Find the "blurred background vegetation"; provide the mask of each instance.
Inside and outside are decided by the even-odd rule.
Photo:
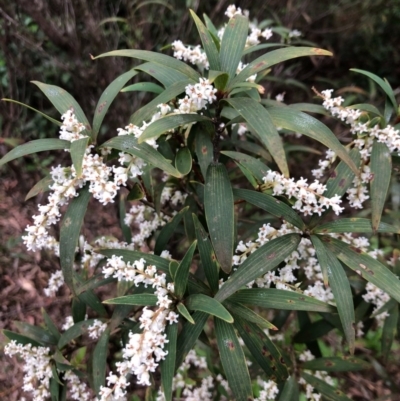
[[[199,16],[206,12],[218,27],[228,20],[223,14],[231,1],[167,0],[0,0],[0,69],[1,97],[13,99],[30,105],[59,119],[57,114],[37,88],[29,82],[36,80],[63,87],[77,99],[87,115],[91,116],[101,93],[110,82],[138,62],[131,59],[107,58],[92,61],[90,56],[117,49],[130,48],[152,50],[159,50],[178,38],[187,44],[197,44],[198,36],[186,9],[193,8]],[[387,78],[395,89],[400,85],[400,0],[271,0],[257,2],[239,0],[236,5],[249,10],[251,19],[272,20],[274,24],[300,30],[305,40],[334,52],[334,58],[325,58],[317,62],[305,58],[284,66],[279,66],[271,73],[271,77],[281,75],[274,82],[272,96],[286,89],[290,100],[308,101],[312,96],[311,86],[318,82],[320,89],[359,85],[368,89],[367,79],[347,71],[353,67],[361,68]],[[0,156],[18,141],[58,135],[50,123],[36,114],[16,104],[0,102]],[[128,117],[144,98],[138,92],[122,94],[115,102],[105,122],[104,132],[111,128],[113,136],[116,128],[126,125]],[[298,91],[288,91],[287,87],[297,82]]]

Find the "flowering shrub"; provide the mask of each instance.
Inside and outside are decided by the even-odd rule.
[[[117,50],[97,57],[126,56],[145,61],[112,82],[99,99],[92,125],[74,99],[59,87],[35,82],[61,114],[60,138],[37,140],[15,148],[0,160],[0,164],[33,152],[62,149],[70,153],[72,165],[53,167],[49,177],[37,184],[32,191],[49,190],[48,203],[40,206],[23,240],[29,251],[49,250],[59,256],[61,269],[50,276],[46,296],[54,296],[64,283],[71,290],[72,316],[66,316],[61,331],[44,311],[44,326],[19,325],[22,334],[4,331],[10,341],[5,348],[7,355],[18,355],[26,361],[23,390],[32,393],[34,400],[127,400],[140,393],[137,386],[146,386],[146,399],[227,400],[298,400],[300,391],[308,400],[347,400],[332,372],[364,369],[369,363],[354,356],[356,336],[363,336],[364,323],[373,314],[384,333],[383,353],[389,354],[397,323],[400,288],[397,254],[385,264],[386,254],[379,249],[371,250],[370,239],[359,234],[400,233],[399,227],[381,221],[391,178],[391,153],[400,151],[399,131],[389,124],[393,110],[399,108],[388,83],[362,70],[382,87],[389,98],[384,114],[369,104],[344,106],[342,97],[333,98],[331,89],[317,93],[325,110],[349,126],[352,139],[345,148],[327,126],[302,110],[322,110],[305,104],[286,105],[282,94],[274,102],[264,96],[262,81],[271,66],[300,56],[329,56],[330,52],[313,47],[287,46],[300,33],[287,31],[281,43],[260,43],[275,36],[273,28],[252,25],[239,7],[228,7],[229,22],[219,32],[205,15],[205,24],[192,12],[203,46],[192,47],[177,41],[172,44],[175,58],[162,54],[138,50]],[[125,84],[141,71],[147,73],[161,83],[143,82],[140,88],[158,95],[132,115],[126,127],[117,129],[118,135],[101,144],[98,135],[105,113],[120,90],[138,90]],[[291,178],[281,133],[288,131],[305,135],[328,147],[327,156],[313,172],[315,180]],[[103,236],[90,243],[79,234],[91,197],[103,205],[114,202],[119,194],[123,241]],[[340,353],[323,357],[317,339],[333,329],[346,340]],[[341,217],[352,209],[363,208],[369,198],[371,217]],[[278,47],[244,64],[243,57],[274,46]],[[100,286],[117,296],[100,300]],[[51,227],[60,222],[60,235],[57,239]],[[299,331],[292,339],[287,334],[286,327]],[[298,327],[291,312],[297,312]],[[182,61],[196,65],[199,72]],[[126,200],[123,188],[130,192]]]

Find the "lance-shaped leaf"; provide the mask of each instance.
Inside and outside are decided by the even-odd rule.
[[[78,295],[79,299],[92,309],[100,316],[105,318],[109,315],[98,297],[92,290],[88,290]],[[76,274],[74,278],[75,280],[76,278]]]
[[[190,150],[186,147],[179,149],[176,155],[175,162],[175,166],[178,171],[184,176],[188,174],[189,174],[192,169],[192,156]]]
[[[334,324],[323,319],[311,323],[311,321],[305,322],[301,329],[292,339],[293,342],[298,343],[305,343],[309,345],[317,341],[321,337],[325,335],[335,328]],[[314,346],[318,346],[316,342]],[[310,346],[308,348],[312,350]]]
[[[370,183],[372,218],[372,225],[375,232],[379,226],[380,221],[391,179],[392,163],[391,155],[389,150],[385,144],[380,142],[374,141],[372,148],[370,165],[372,178]]]
[[[0,166],[10,161],[23,156],[39,152],[53,150],[65,149],[69,149],[71,144],[69,141],[58,139],[52,138],[47,139],[40,139],[28,142],[13,149],[4,156],[0,161]]]
[[[394,92],[389,83],[376,75],[370,72],[364,70],[358,69],[353,69],[355,68],[349,70],[357,73],[362,74],[368,77],[374,81],[381,87],[388,97],[393,106],[393,107],[396,111],[398,107],[396,100]]]
[[[2,332],[9,340],[13,340],[22,345],[30,344],[33,346],[41,346],[45,345],[33,339],[14,332],[7,330],[3,329]]]
[[[135,125],[140,126],[147,120],[151,119],[154,114],[159,111],[158,105],[161,104],[167,103],[181,94],[185,91],[186,86],[193,82],[190,80],[182,80],[173,84],[166,89],[158,96],[141,108],[134,113],[130,118],[130,123]]]
[[[215,321],[215,329],[217,340],[218,348],[222,365],[230,387],[236,400],[249,400],[253,399],[251,382],[244,353],[234,329],[233,325],[216,318]]]
[[[297,234],[289,234],[272,240],[263,245],[250,255],[231,276],[229,280],[225,282],[216,295],[215,298],[221,302],[233,294],[246,284],[253,280],[262,276],[267,272],[273,269],[294,251],[297,247],[300,241],[300,236]],[[243,301],[237,300],[239,302]]]
[[[349,345],[350,353],[354,354],[355,332],[354,328],[355,324],[355,319],[353,297],[349,281],[345,272],[341,264],[334,254],[329,249],[328,250],[317,236],[312,235],[311,237],[312,243],[315,249],[318,260],[322,269],[328,272],[328,279],[330,287],[333,293],[344,332],[346,338]]]
[[[190,313],[184,304],[180,303],[178,303],[177,306],[177,310],[189,323],[194,324],[196,323],[190,314]]]
[[[104,275],[101,273],[93,276],[82,284],[76,287],[76,294],[79,295],[84,292],[92,290],[101,286],[109,284],[113,282],[117,281],[117,279],[113,277],[104,278]]]
[[[231,151],[222,151],[221,153],[231,158],[248,169],[253,175],[257,179],[258,183],[263,183],[263,176],[264,178],[271,169],[265,165],[262,161],[251,156],[239,152]]]
[[[204,272],[208,282],[211,288],[214,293],[218,291],[219,285],[219,268],[216,256],[209,239],[207,233],[199,221],[196,215],[192,214],[193,219],[196,231],[197,240],[200,257]]]
[[[112,57],[118,56],[123,57],[129,57],[152,62],[174,69],[182,73],[193,80],[197,81],[200,77],[198,73],[192,68],[185,63],[174,58],[163,54],[149,51],[141,50],[125,49],[127,50],[117,50],[105,53],[92,58],[94,59],[111,56]]]
[[[351,401],[342,391],[329,385],[323,380],[319,379],[312,375],[303,372],[301,375],[303,379],[304,379],[320,393],[321,393],[324,398],[328,401]]]
[[[172,384],[174,376],[175,370],[177,351],[177,344],[178,324],[168,324],[165,331],[168,341],[165,345],[163,350],[167,352],[166,357],[160,361],[161,380],[162,388],[164,395],[166,401],[171,401],[173,391]]]
[[[182,298],[185,292],[188,283],[189,271],[192,261],[194,252],[196,248],[197,244],[197,239],[191,245],[188,250],[184,256],[177,269],[174,279],[175,284],[175,288],[174,292],[178,298]]]
[[[302,369],[313,370],[317,370],[333,372],[340,372],[355,371],[362,370],[370,368],[370,364],[363,360],[352,356],[344,356],[340,357],[327,357],[319,358],[304,362],[302,365]]]
[[[160,255],[162,251],[166,249],[166,246],[182,219],[184,215],[187,212],[188,208],[187,206],[179,211],[172,219],[169,223],[168,223],[161,229],[160,233],[157,238],[154,250],[155,255]]]
[[[67,92],[63,89],[57,86],[53,85],[46,84],[38,81],[30,81],[39,87],[39,88],[46,96],[57,110],[62,114],[63,114],[72,108],[77,120],[81,123],[85,125],[86,130],[90,131],[91,129],[89,122],[87,118],[82,109],[75,99]]]
[[[75,254],[75,250],[78,243],[80,233],[84,218],[91,195],[88,186],[85,186],[79,193],[78,197],[73,198],[61,223],[60,234],[60,262],[65,282],[72,292],[75,293],[73,278],[73,270]]]
[[[373,229],[372,224],[370,219],[362,218],[345,218],[329,222],[318,226],[313,229],[313,233],[319,233],[323,234],[330,233],[344,233],[348,232],[367,233],[373,233]],[[393,233],[400,234],[400,228],[386,223],[381,222],[377,228],[376,232],[389,233]]]
[[[229,79],[229,75],[227,73],[219,71],[209,70],[208,77],[209,82],[214,84],[215,87],[219,90],[223,90],[225,87]]]
[[[193,114],[172,114],[164,116],[150,124],[143,132],[139,138],[139,144],[149,139],[156,138],[170,130],[192,123],[203,121],[211,121],[208,117],[197,114]]]
[[[362,277],[387,293],[399,302],[400,302],[400,281],[396,275],[391,272],[388,268],[372,257],[358,249],[332,237],[325,236],[320,237],[326,247],[334,253],[338,259]]]
[[[265,147],[271,154],[282,173],[287,177],[289,174],[285,153],[282,142],[275,125],[268,112],[260,103],[253,99],[247,98],[231,98],[224,100],[232,107],[243,117],[247,124],[248,128]]]
[[[143,293],[145,294],[133,294],[119,297],[110,299],[103,301],[103,303],[108,304],[128,305],[149,306],[156,306],[157,300],[157,296],[153,294],[149,294]]]
[[[204,51],[205,51],[211,70],[220,70],[221,68],[220,66],[219,53],[210,33],[206,27],[199,18],[193,10],[190,10],[191,15],[195,23],[201,39]]]
[[[139,73],[133,69],[128,71],[121,75],[111,82],[102,94],[96,106],[93,122],[93,136],[94,140],[95,140],[99,132],[101,125],[106,114],[111,104],[114,100],[117,95],[128,81]]]
[[[107,365],[107,354],[110,335],[110,327],[107,327],[105,331],[101,335],[93,351],[92,371],[93,383],[93,388],[96,394],[99,394],[101,387],[106,385],[105,384]]]
[[[207,170],[209,166],[213,159],[213,145],[211,141],[210,137],[206,129],[202,128],[201,129],[202,125],[198,125],[196,130],[195,137],[195,150],[198,161],[203,177],[206,177]]]
[[[193,324],[187,322],[184,324],[178,338],[177,356],[176,361],[175,369],[179,368],[184,360],[184,359],[187,354],[194,346],[201,333],[209,315],[203,312],[196,312],[192,315],[192,319],[196,322]]]
[[[73,164],[74,167],[76,172],[76,177],[80,178],[82,174],[82,169],[83,159],[86,152],[87,146],[89,141],[89,137],[86,137],[79,139],[71,143],[70,151]]]
[[[57,344],[57,337],[55,336],[48,330],[38,326],[31,325],[27,323],[15,321],[14,323],[15,327],[19,330],[22,335],[30,338],[42,344],[53,345]]]
[[[135,69],[146,73],[153,77],[161,83],[166,88],[168,88],[174,84],[181,82],[196,83],[196,80],[190,79],[184,74],[172,68],[156,63],[148,62],[135,67]],[[164,88],[159,87],[162,89],[160,95],[164,90]]]
[[[50,174],[47,175],[47,176],[42,179],[33,186],[28,193],[25,198],[25,201],[39,194],[46,192],[50,190],[50,187],[54,182]]]
[[[138,140],[134,136],[128,135],[118,136],[111,139],[103,144],[102,147],[109,147],[114,148],[141,158],[148,163],[154,167],[158,168],[175,177],[182,177],[181,173],[172,166],[171,162],[166,159],[157,151],[152,147],[145,143],[138,144]]]
[[[278,328],[274,325],[255,312],[249,308],[239,303],[234,302],[224,301],[224,305],[228,308],[231,313],[248,321],[255,323],[261,327],[266,328],[272,330],[278,330]]]
[[[61,335],[53,321],[44,309],[43,307],[41,310],[44,321],[45,324],[47,329],[52,335],[56,340],[55,344],[56,343],[57,343]]]
[[[126,211],[126,197],[121,191],[119,195],[119,200],[118,204],[119,208],[119,222],[123,237],[126,243],[130,244],[132,241],[132,233],[130,227],[125,223]]]
[[[163,92],[164,88],[159,85],[156,84],[151,82],[142,82],[138,83],[127,86],[120,90],[120,92],[126,92],[137,91],[154,93],[159,94]]]
[[[388,315],[385,320],[384,323],[381,340],[381,344],[382,354],[385,360],[387,361],[394,341],[397,329],[399,314],[399,308],[398,303],[388,310]]]
[[[233,189],[233,193],[235,197],[242,199],[272,214],[280,219],[284,219],[290,223],[297,227],[301,230],[305,230],[305,224],[297,213],[289,206],[285,203],[268,194],[257,192],[252,190],[240,189]]]
[[[185,299],[185,305],[189,310],[193,310],[200,311],[210,314],[219,318],[229,323],[233,323],[233,319],[231,315],[221,303],[213,298],[203,294],[193,294]]]
[[[267,375],[271,377],[271,379],[280,382],[284,381],[288,376],[288,372],[287,367],[279,351],[263,330],[253,323],[245,320],[234,314],[235,323],[233,324],[238,331],[244,342],[254,358],[258,363]]]
[[[241,15],[236,14],[229,21],[226,27],[221,41],[220,55],[220,62],[221,70],[227,72],[231,80],[236,74],[237,68],[242,57],[248,34],[249,24],[248,18]]]
[[[279,396],[279,401],[298,401],[299,399],[299,388],[297,380],[298,379],[294,376],[290,376],[285,383],[285,384],[282,391]]]
[[[95,321],[97,319],[89,319],[76,323],[62,334],[58,342],[58,348],[61,349],[68,344],[68,343],[82,335],[88,331],[88,327],[92,325]]]
[[[221,164],[210,164],[207,171],[204,193],[204,206],[207,223],[211,241],[217,257],[222,269],[228,274],[232,268],[232,261],[234,242],[234,206],[232,190],[229,178],[225,166]]]
[[[352,158],[344,147],[339,141],[331,130],[325,125],[315,118],[307,114],[289,107],[271,107],[267,109],[275,125],[292,131],[300,133],[318,141],[323,144],[336,153],[351,169],[354,173],[358,175],[358,169]]]
[[[243,82],[252,75],[253,75],[281,62],[292,59],[305,56],[332,56],[331,52],[321,49],[309,47],[290,47],[272,51],[259,57],[246,66],[230,83],[229,88],[233,87],[238,82]]]
[[[253,288],[240,290],[230,297],[229,301],[239,302],[244,304],[271,309],[294,310],[298,310],[320,312],[336,312],[336,310],[333,306],[318,300],[312,297],[301,294],[296,292],[272,288]]]

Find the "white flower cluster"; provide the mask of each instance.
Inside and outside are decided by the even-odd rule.
[[[209,81],[208,79],[204,78],[200,78],[198,83],[194,85],[190,85],[186,86],[185,90],[186,96],[178,101],[179,105],[178,109],[174,109],[174,113],[179,113],[184,114],[193,113],[201,110],[206,108],[207,104],[211,104],[217,99],[215,95],[217,91]]]
[[[323,194],[327,187],[316,180],[311,184],[307,184],[307,179],[302,178],[296,181],[292,178],[286,178],[278,172],[273,171],[269,171],[263,179],[266,188],[273,188],[273,195],[284,195],[297,200],[293,206],[293,208],[300,211],[306,216],[316,213],[320,216],[326,210],[331,207],[337,216],[344,209],[340,206],[341,200],[338,194],[331,198],[324,197]]]
[[[64,373],[64,378],[68,383],[70,394],[71,399],[79,401],[90,401],[92,398],[90,392],[88,391],[86,383],[80,381],[79,377],[71,370],[69,370]]]
[[[47,288],[44,289],[44,292],[47,297],[53,297],[57,291],[64,283],[64,278],[63,274],[61,270],[60,270],[53,273],[52,274],[49,279]]]
[[[259,377],[257,379],[257,383],[261,388],[260,393],[258,397],[253,400],[256,401],[270,401],[275,400],[278,394],[279,394],[279,390],[277,384],[273,381],[271,380],[265,381]]]
[[[173,56],[178,59],[190,62],[192,64],[208,70],[209,68],[209,64],[207,56],[203,49],[198,45],[194,47],[190,46],[185,46],[181,40],[175,40],[172,44],[172,48],[174,52]]]
[[[373,283],[368,282],[366,286],[366,294],[363,295],[363,299],[367,302],[374,304],[375,308],[374,307],[373,314],[377,311],[390,300],[390,296],[385,292],[377,287]],[[384,321],[389,315],[387,311],[375,316],[375,318],[379,327],[383,327]]]
[[[304,387],[306,394],[306,399],[313,401],[320,401],[322,397],[320,393],[314,392],[315,388],[308,383],[301,377],[298,381],[299,385],[300,384]],[[319,379],[325,381],[329,386],[334,386],[334,382],[331,376],[328,375],[326,371],[314,371],[304,370],[304,372],[314,376]],[[299,355],[299,360],[303,362],[308,361],[315,359],[314,355],[308,350],[306,350]]]
[[[77,120],[75,115],[73,109],[69,109],[68,111],[61,116],[63,123],[60,128],[60,139],[66,140],[72,142],[85,137],[85,135],[79,134],[85,130],[85,126]]]
[[[107,324],[100,321],[101,320],[95,319],[93,323],[93,324],[88,327],[88,334],[91,339],[98,339],[101,335],[106,329],[107,328]]]
[[[164,359],[167,354],[163,347],[168,341],[164,332],[167,323],[178,323],[178,315],[169,308],[173,302],[171,296],[174,291],[173,283],[166,283],[166,274],[158,275],[155,266],[145,266],[145,260],[141,259],[132,263],[125,263],[122,258],[114,255],[108,260],[103,270],[105,277],[113,276],[120,280],[133,282],[137,286],[142,283],[146,287],[150,285],[156,290],[158,310],[154,311],[144,307],[140,319],[142,333],[129,333],[129,340],[122,352],[124,361],[116,364],[118,375],[111,372],[107,378],[108,387],[101,387],[100,394],[100,401],[109,400],[113,395],[116,399],[125,396],[128,383],[126,377],[129,373],[137,376],[138,384],[150,386],[150,372],[154,372],[160,360]]]
[[[18,355],[24,360],[23,371],[25,372],[22,389],[27,392],[31,393],[33,397],[33,401],[46,401],[50,395],[49,387],[52,374],[50,359],[49,353],[50,349],[46,347],[37,347],[30,344],[23,345],[18,343],[14,340],[13,340],[4,347],[5,355],[11,356]]]

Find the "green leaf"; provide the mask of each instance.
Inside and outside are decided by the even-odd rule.
[[[143,293],[145,294],[136,294],[128,295],[110,299],[103,301],[103,303],[108,304],[130,305],[149,306],[156,306],[157,300],[157,296],[153,294],[149,294]]]
[[[84,125],[87,131],[91,132],[91,128],[88,120],[82,109],[75,99],[67,92],[63,89],[57,86],[53,85],[46,84],[38,81],[30,81],[39,87],[39,88],[46,96],[57,110],[62,114],[63,114],[69,110],[72,109],[78,121]]]
[[[62,125],[62,122],[54,119],[46,114],[28,105],[21,102],[19,102],[15,100],[6,98],[2,98],[1,100],[3,101],[10,102],[20,105],[21,105],[41,115],[48,120],[57,125],[60,126]]]
[[[309,320],[301,329],[291,340],[295,343],[305,343],[309,345],[316,341],[328,333],[335,328],[334,322],[329,322],[325,319],[321,319],[311,323]]]
[[[125,195],[124,195],[121,190],[119,197],[119,219],[120,225],[124,240],[129,244],[132,242],[132,235],[130,227],[125,223],[126,212],[125,199]],[[132,191],[131,190],[128,196],[129,196]]]
[[[382,115],[380,111],[374,106],[370,104],[352,104],[354,105],[346,106],[346,107],[350,109],[357,109],[362,111],[366,111],[366,112],[375,114],[381,117],[382,117]]]
[[[50,190],[50,186],[54,183],[50,174],[47,175],[47,176],[42,179],[33,186],[28,193],[25,198],[25,201],[39,194],[45,193],[46,192]]]
[[[73,164],[74,167],[76,172],[77,178],[80,178],[82,174],[82,169],[83,159],[85,155],[89,140],[89,137],[85,137],[80,139],[79,139],[71,143],[70,151]]]
[[[161,380],[162,388],[164,395],[166,401],[171,401],[172,399],[173,390],[172,386],[174,375],[176,362],[177,352],[177,344],[178,324],[168,324],[165,330],[168,341],[165,345],[164,349],[167,353],[166,357],[160,361]]]
[[[265,165],[262,161],[251,156],[239,152],[231,151],[221,151],[221,153],[233,159],[248,169],[253,175],[257,179],[258,183],[263,183],[263,178],[271,169]]]
[[[209,70],[208,77],[209,82],[214,84],[214,85],[217,89],[223,91],[229,79],[229,75],[227,73],[219,71]]]
[[[336,310],[333,306],[318,300],[312,297],[304,295],[296,292],[272,288],[254,288],[250,289],[243,289],[238,291],[227,300],[270,309],[293,310],[298,310],[320,312],[335,312]]]
[[[152,62],[171,68],[180,72],[185,75],[189,78],[197,82],[201,76],[197,73],[194,69],[190,67],[185,63],[174,58],[163,54],[149,51],[141,50],[125,49],[127,50],[117,50],[105,53],[104,53],[92,59],[96,59],[102,57],[113,57],[117,56],[126,57],[130,57],[138,59]]]
[[[364,70],[354,68],[349,70],[354,72],[362,74],[368,77],[377,83],[386,94],[387,95],[395,110],[397,110],[398,106],[396,100],[394,92],[389,83],[376,75],[370,72]]]
[[[71,327],[63,333],[62,333],[57,345],[59,349],[61,349],[67,345],[68,343],[84,334],[88,331],[88,327],[92,325],[96,319],[88,319],[90,320],[86,320],[76,323]]]
[[[267,272],[273,269],[296,249],[300,241],[300,236],[297,234],[288,234],[274,239],[263,245],[250,255],[230,277],[230,279],[223,285],[215,296],[215,298],[221,302],[230,296],[242,287],[251,281],[262,276]]]
[[[181,82],[187,82],[186,85],[190,83],[194,84],[198,81],[189,78],[184,74],[180,72],[175,69],[167,67],[167,66],[151,62],[147,62],[134,68],[137,70],[143,71],[153,77],[161,83],[167,88],[168,88],[174,84]],[[163,89],[161,93],[165,90]]]
[[[159,85],[156,84],[151,82],[141,82],[139,83],[133,84],[126,87],[125,87],[119,91],[122,92],[130,92],[135,91],[148,92],[152,93],[161,94],[164,90],[164,88]]]
[[[198,161],[203,177],[206,177],[207,170],[209,166],[213,159],[213,145],[206,129],[202,129],[202,125],[198,125],[196,130],[195,137],[195,150]]]
[[[214,42],[210,33],[202,22],[193,10],[190,10],[191,15],[195,23],[201,39],[204,51],[205,51],[211,70],[219,70],[221,69],[218,50]]]
[[[150,164],[155,167],[159,168],[169,174],[175,177],[181,177],[181,174],[174,168],[170,162],[166,159],[157,151],[146,143],[138,144],[138,140],[134,136],[128,135],[124,135],[122,136],[118,136],[111,139],[103,144],[102,147],[111,147],[133,155],[141,158],[146,162]]]
[[[322,49],[307,47],[289,47],[272,51],[257,58],[248,65],[231,81],[228,89],[232,88],[237,82],[243,82],[252,75],[253,75],[281,62],[295,58],[306,56],[332,56],[331,52]]]
[[[351,168],[354,173],[358,175],[358,169],[352,158],[330,129],[325,125],[315,118],[302,112],[289,107],[270,107],[267,110],[271,117],[273,122],[275,125],[292,131],[300,133],[318,141],[332,150]]]
[[[242,57],[242,56],[247,38],[249,26],[248,18],[241,15],[236,14],[229,21],[226,27],[222,38],[219,57],[220,57],[220,68],[223,71],[227,72],[231,80],[235,77],[237,68]],[[215,69],[219,69],[219,68],[212,68]]]
[[[192,214],[193,219],[196,231],[197,240],[200,257],[204,272],[208,282],[213,292],[214,293],[218,291],[219,285],[219,267],[216,256],[209,239],[207,233],[195,214]]]
[[[131,69],[118,77],[110,83],[102,94],[96,106],[95,112],[93,120],[93,139],[95,140],[99,132],[101,125],[106,114],[111,104],[119,93],[126,83],[138,73],[135,69]]]
[[[55,344],[57,343],[61,335],[56,326],[50,317],[44,309],[43,307],[41,310],[44,321],[47,329],[55,339]]]
[[[302,365],[302,369],[313,370],[319,371],[317,370],[332,372],[342,372],[355,371],[362,370],[370,368],[370,364],[361,359],[351,356],[343,356],[341,357],[327,357],[319,358],[304,362]]]
[[[13,340],[22,345],[30,344],[33,346],[41,346],[45,345],[33,339],[11,331],[4,329],[3,328],[2,332],[9,340]]]
[[[244,353],[234,329],[233,325],[217,318],[214,321],[218,347],[221,362],[230,387],[236,400],[244,401],[253,399],[251,382]]]
[[[269,48],[276,47],[283,47],[288,46],[282,43],[262,43],[264,44],[255,45],[248,47],[243,51],[243,56],[257,51],[262,50]]]
[[[234,244],[234,206],[232,190],[229,178],[225,166],[221,164],[210,164],[207,171],[204,192],[204,204],[205,214],[212,244],[221,267],[227,274],[232,270],[232,260]]]
[[[278,330],[278,328],[274,325],[255,312],[249,308],[239,303],[224,301],[224,305],[229,309],[231,313],[245,320],[255,323],[261,327],[266,328],[270,330]]]
[[[92,290],[88,290],[78,295],[79,299],[96,312],[99,316],[103,317],[107,317],[108,315],[106,310],[101,302],[97,296]]]
[[[104,278],[104,275],[101,273],[94,275],[89,279],[84,282],[84,284],[80,284],[75,290],[76,290],[76,294],[79,295],[83,293],[84,292],[92,290],[101,286],[103,286],[117,281],[117,279],[113,277]]]
[[[268,194],[257,192],[252,190],[238,189],[233,189],[233,193],[235,197],[242,199],[266,211],[280,219],[284,218],[288,222],[299,228],[301,230],[305,230],[305,225],[301,218],[290,206]]]
[[[93,374],[93,388],[96,394],[99,394],[101,386],[105,386],[106,373],[107,367],[107,356],[108,346],[110,335],[110,327],[107,327],[105,331],[101,335],[93,351],[93,359],[92,363],[93,369],[92,376]]]
[[[302,372],[301,375],[304,379],[320,393],[321,393],[324,398],[328,401],[351,401],[342,391],[331,386],[324,381],[313,376],[309,374]]]
[[[193,123],[201,121],[207,121],[211,120],[207,117],[199,114],[193,114],[170,114],[163,117],[153,122],[146,128],[138,139],[139,144],[140,144],[149,139],[156,138],[170,130],[187,125]]]
[[[72,300],[71,310],[74,324],[85,320],[86,312],[86,304],[77,297],[74,297]]]
[[[289,107],[302,112],[313,113],[314,113],[325,115],[329,115],[328,114],[326,110],[323,106],[309,103],[294,103],[287,106]]]
[[[267,375],[271,377],[271,379],[280,382],[284,381],[288,376],[288,370],[280,353],[273,343],[265,333],[263,330],[253,323],[245,320],[235,315],[234,316],[235,321],[234,325],[238,331],[244,342],[254,358]]]
[[[15,327],[19,330],[22,335],[32,339],[42,344],[49,345],[53,345],[57,344],[57,338],[48,330],[38,326],[31,325],[27,323],[15,321],[14,323]]]
[[[224,100],[229,104],[245,119],[248,128],[252,133],[265,147],[271,154],[282,173],[287,177],[289,174],[285,153],[281,139],[275,127],[274,122],[271,118],[269,112],[258,102],[249,98],[230,98]]]
[[[10,161],[23,156],[39,152],[46,151],[64,149],[70,149],[71,142],[59,139],[51,138],[49,139],[40,139],[28,142],[13,149],[4,156],[0,161],[0,166]]]
[[[213,298],[207,296],[203,294],[193,294],[186,298],[185,303],[188,310],[192,310],[201,311],[210,314],[219,318],[229,323],[233,323],[233,319],[231,315],[221,303]]]
[[[179,299],[183,297],[188,283],[189,271],[192,261],[194,252],[196,248],[197,244],[197,239],[191,245],[180,263],[175,275],[174,280],[175,284],[175,288],[174,292]]]
[[[188,352],[193,348],[197,340],[200,335],[207,320],[209,315],[203,312],[196,312],[192,315],[192,319],[196,322],[193,324],[187,322],[184,324],[182,329],[179,335],[177,343],[178,344],[176,362],[175,369],[179,368]]]
[[[332,252],[328,250],[317,236],[312,235],[311,237],[312,243],[316,251],[316,254],[321,267],[328,272],[328,281],[334,296],[338,311],[346,339],[349,345],[350,353],[353,354],[355,345],[355,332],[354,328],[355,324],[355,319],[353,297],[349,281],[345,272],[340,262]]]
[[[329,222],[318,226],[313,229],[313,233],[344,233],[348,232],[367,233],[374,233],[371,220],[364,218],[358,218],[354,217],[352,218],[345,218]],[[376,231],[386,233],[393,233],[400,234],[400,227],[393,226],[389,224],[381,222],[378,227]]]
[[[175,278],[176,272],[179,266],[179,262],[172,260],[169,265],[169,271],[172,278],[173,279]]]
[[[388,315],[384,322],[381,340],[381,344],[382,354],[385,361],[387,361],[389,357],[392,346],[396,335],[399,315],[399,306],[400,305],[396,304],[388,311]]]
[[[362,277],[387,293],[399,302],[400,302],[400,280],[385,266],[367,254],[356,248],[334,238],[326,236],[321,237],[321,239],[329,250],[335,254],[338,259]]]
[[[188,211],[188,207],[184,207],[173,217],[171,221],[166,224],[161,230],[157,238],[154,250],[155,255],[160,255],[162,251],[166,249],[166,245],[167,245],[170,239],[176,230],[184,215]]]
[[[61,223],[60,234],[60,262],[65,282],[74,294],[75,290],[73,279],[73,270],[75,255],[75,250],[78,243],[80,233],[84,218],[91,195],[88,186],[85,186],[79,193],[78,197],[73,198]]]
[[[390,151],[384,143],[373,141],[370,163],[371,173],[373,177],[370,183],[370,191],[372,215],[372,226],[375,232],[379,226],[388,191],[390,185],[392,166],[392,161]]]
[[[184,176],[190,173],[192,169],[192,156],[190,150],[186,147],[179,149],[176,155],[175,162],[175,166],[178,171]]]
[[[209,17],[204,13],[203,12],[203,17],[207,28],[212,35],[216,38],[218,38],[218,31],[217,29]]]
[[[295,376],[290,376],[287,380],[279,397],[279,401],[298,401],[299,399],[299,391],[298,384],[297,380]]]
[[[190,314],[188,310],[183,303],[178,303],[177,306],[177,310],[189,323],[194,324],[195,324],[195,322]]]
[[[158,96],[141,108],[134,113],[130,118],[130,123],[138,126],[142,126],[143,122],[151,119],[154,114],[159,111],[157,105],[167,103],[181,94],[185,91],[186,86],[193,82],[190,80],[182,80],[175,83],[170,86],[165,90]]]

